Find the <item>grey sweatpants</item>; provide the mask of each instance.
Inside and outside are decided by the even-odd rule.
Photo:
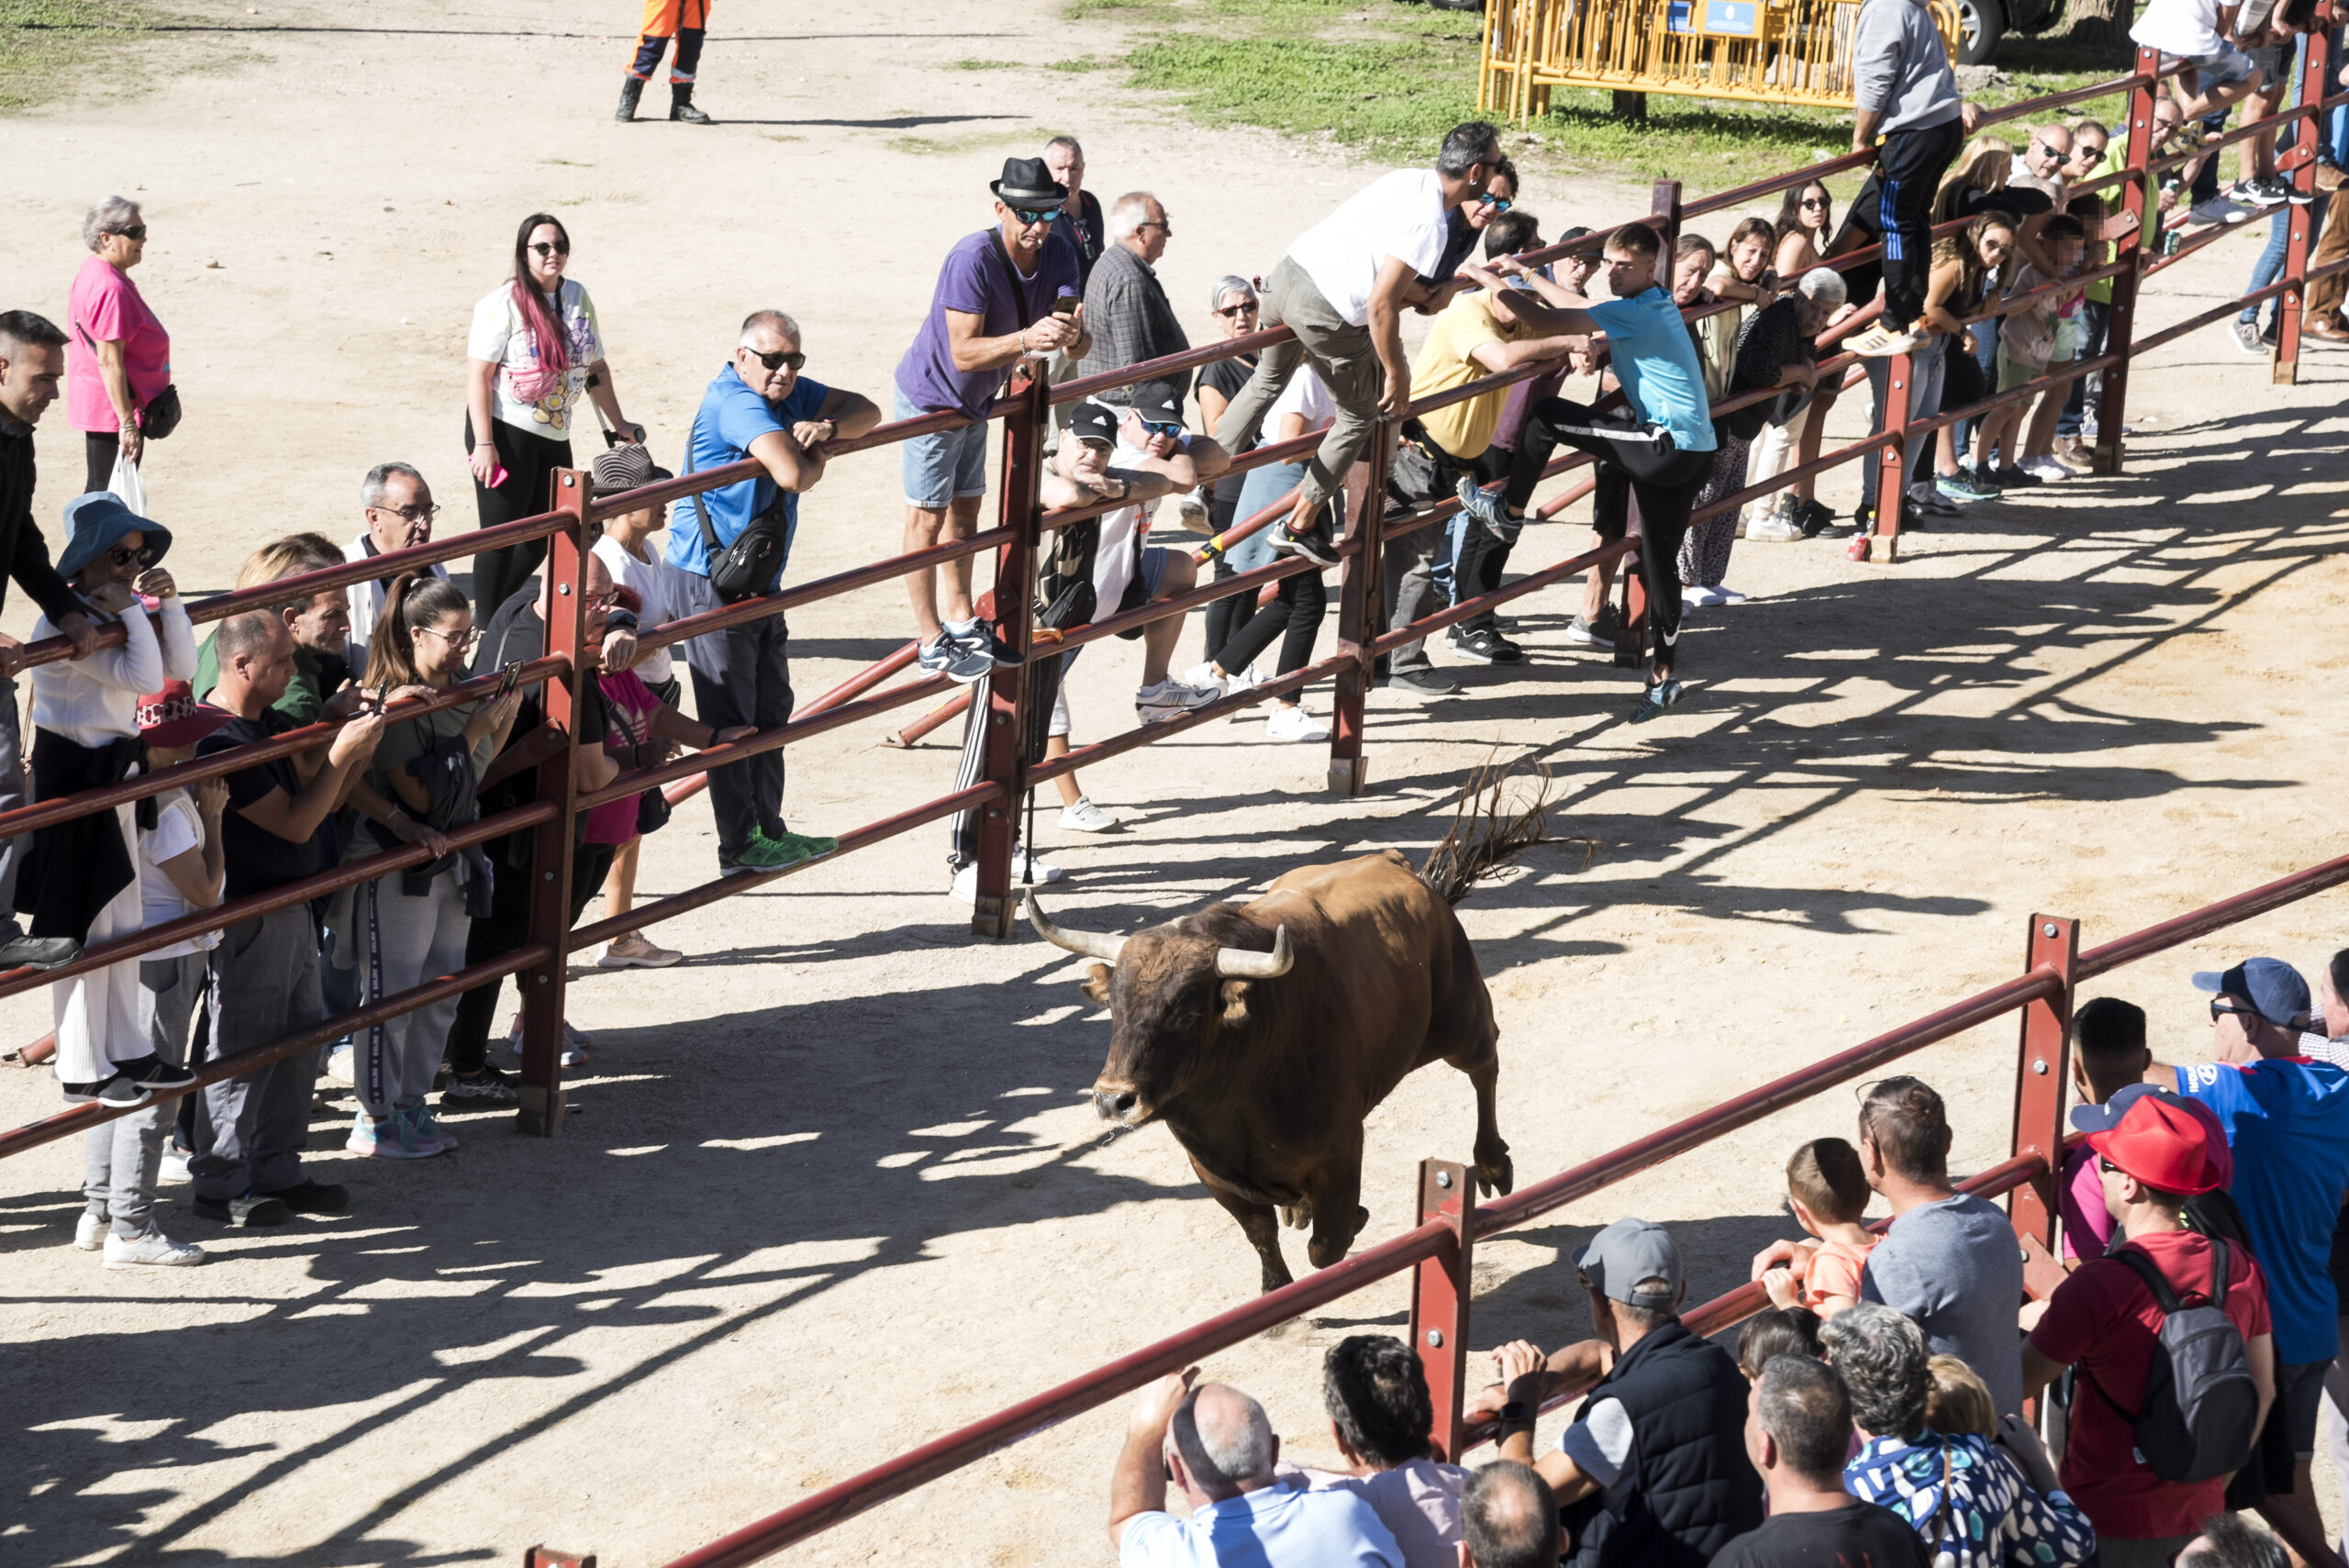
[[[250,1192],[264,1195],[299,1185],[319,1051],[315,1047],[260,1069],[210,1084],[202,1091],[189,1173],[196,1197],[223,1203]],[[213,1057],[227,1059],[319,1024],[323,1011],[316,931],[306,905],[230,925],[210,956],[208,1004]]]
[[[86,1208],[93,1217],[110,1219],[114,1235],[128,1241],[144,1234],[150,1223],[159,1173],[163,1133],[178,1113],[178,1098],[152,1102],[84,1134]],[[138,1016],[143,1037],[152,1053],[175,1065],[186,1061],[193,1010],[205,992],[208,968],[206,953],[193,952],[168,958],[139,961]]]
[[[426,894],[411,897],[401,890],[402,873],[394,873],[354,888],[351,929],[360,944],[359,969],[365,1000],[371,1003],[464,968],[472,921],[466,915],[457,866],[433,876]],[[459,1000],[453,995],[384,1021],[360,1036],[353,1062],[353,1081],[362,1107],[372,1118],[382,1118],[395,1110],[422,1107],[440,1063]]]
[[[1390,633],[1446,606],[1432,582],[1435,551],[1446,542],[1444,528],[1430,525],[1385,542],[1382,551],[1381,584],[1385,629]],[[1391,674],[1432,667],[1422,638],[1397,646],[1388,655]]]
[[[1266,414],[1301,364],[1309,359],[1339,409],[1299,485],[1305,500],[1318,503],[1338,491],[1370,435],[1384,379],[1369,328],[1345,323],[1300,266],[1286,255],[1267,280],[1262,301],[1261,327],[1288,326],[1297,336],[1264,351],[1248,383],[1230,404],[1214,434],[1227,451],[1246,450]]]

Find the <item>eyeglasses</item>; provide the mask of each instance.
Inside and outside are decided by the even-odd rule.
[[[571,250],[570,242],[565,239],[551,242],[533,242],[528,245],[528,250],[542,258],[554,254],[568,255]]]
[[[1513,204],[1509,199],[1498,197],[1486,192],[1479,196],[1479,201],[1492,208],[1496,214],[1504,213],[1509,210]]]
[[[157,558],[157,552],[152,546],[143,546],[136,550],[126,547],[117,547],[110,551],[108,557],[113,565],[118,568],[129,567],[135,564],[142,567],[151,565]]]
[[[1236,318],[1241,316],[1257,313],[1261,307],[1257,303],[1252,301],[1228,307],[1221,307],[1214,310],[1213,314],[1220,317]]]
[[[140,224],[109,231],[137,242],[144,242],[149,235],[147,226]]]
[[[2231,1015],[2246,1018],[2258,1018],[2264,1017],[2256,1009],[2226,1006],[2220,1000],[2214,998],[2210,1004],[2211,1021],[2215,1024],[2222,1016]]]
[[[416,632],[429,634],[440,639],[458,651],[468,651],[478,643],[484,634],[479,628],[469,628],[462,633],[450,633],[432,627],[417,627],[411,629]]]
[[[1179,421],[1163,422],[1141,418],[1141,422],[1146,430],[1154,435],[1178,439],[1184,432],[1184,428]]]
[[[438,504],[425,504],[414,506],[396,507],[384,506],[369,508],[374,510],[387,511],[411,524],[422,523],[429,525],[437,518],[442,509]]]
[[[746,348],[743,350],[770,372],[787,367],[795,373],[800,370],[807,361],[807,354],[797,351],[783,351],[763,352]]]
[[[1172,233],[1171,222],[1164,220],[1147,220],[1136,226],[1136,232],[1153,228],[1161,229],[1170,238]]]
[[[1060,209],[1056,208],[1033,209],[1019,206],[1010,206],[1009,210],[1021,224],[1030,226],[1051,222]]]

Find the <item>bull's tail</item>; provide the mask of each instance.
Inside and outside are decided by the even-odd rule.
[[[1450,828],[1419,868],[1419,876],[1450,905],[1457,905],[1479,881],[1550,839],[1547,814],[1553,797],[1553,781],[1547,768],[1535,770],[1531,802],[1517,806],[1507,802],[1509,783],[1521,772],[1520,763],[1502,764],[1490,758],[1471,772]],[[1583,846],[1587,868],[1598,846],[1596,839],[1575,838],[1559,841]]]

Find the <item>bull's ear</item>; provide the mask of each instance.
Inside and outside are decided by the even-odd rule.
[[[1235,1029],[1244,1026],[1249,1020],[1248,999],[1254,982],[1242,979],[1227,979],[1220,987],[1221,1010],[1219,1019],[1220,1026],[1227,1029]]]
[[[1083,993],[1097,1006],[1107,1006],[1110,1005],[1109,984],[1112,971],[1106,965],[1097,962],[1090,966],[1087,976],[1081,985]]]

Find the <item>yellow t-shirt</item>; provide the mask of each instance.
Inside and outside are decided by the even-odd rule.
[[[1486,293],[1475,290],[1459,295],[1436,317],[1410,373],[1414,401],[1458,387],[1492,373],[1470,356],[1482,344],[1520,340],[1533,334],[1522,321],[1504,325],[1494,317]],[[1432,438],[1455,458],[1466,462],[1482,455],[1491,443],[1509,389],[1502,388],[1423,414],[1420,421]]]

